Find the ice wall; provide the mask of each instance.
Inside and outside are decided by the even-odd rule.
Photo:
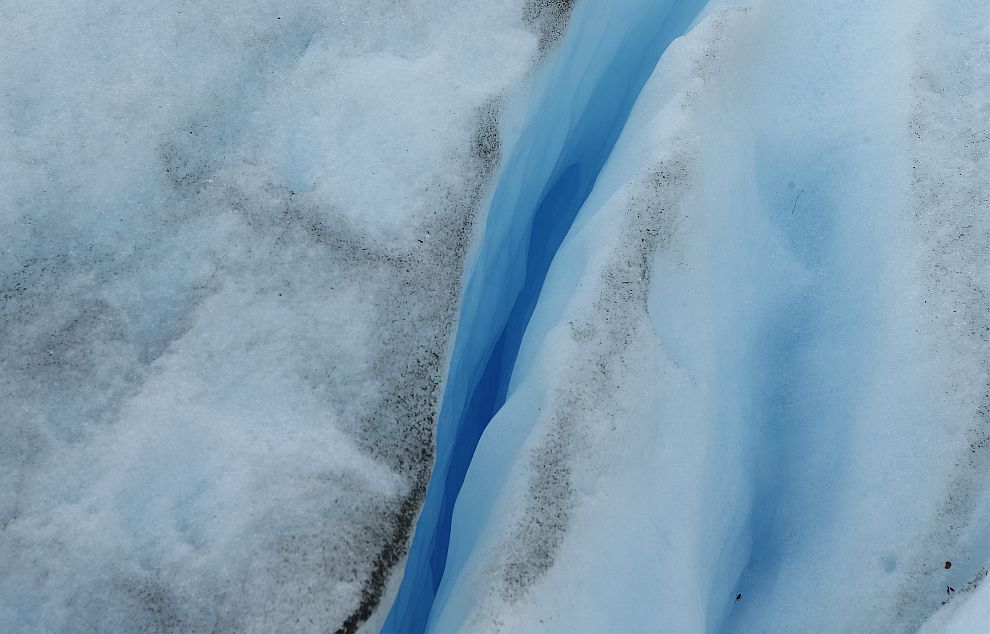
[[[988,302],[988,19],[981,3],[899,2],[778,2],[770,0],[711,5],[704,19],[668,49],[640,97],[601,175],[554,260],[522,342],[505,403],[484,431],[455,503],[445,572],[429,620],[432,631],[677,632],[915,631],[933,614],[960,600],[977,607],[988,561],[988,400],[990,309]],[[957,622],[969,623],[982,608],[969,607]]]

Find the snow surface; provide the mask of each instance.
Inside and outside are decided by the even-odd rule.
[[[919,630],[919,634],[970,634],[984,632],[990,622],[990,586],[986,583],[980,583],[976,590],[965,596],[949,603],[934,614]]]
[[[982,632],[990,629],[990,298],[990,17],[985,0],[761,0],[663,1],[273,0],[150,2],[3,0],[0,8],[0,632],[504,631],[509,632]],[[463,430],[460,409],[510,320],[512,344],[501,349],[484,415]],[[562,225],[537,218],[552,192],[568,211]],[[411,605],[415,621],[393,620]],[[576,172],[569,191],[552,188]]]
[[[0,5],[0,400],[0,631],[351,631],[372,614],[403,554],[432,462],[433,424],[471,227],[500,154],[499,105],[550,47],[563,20],[524,0],[484,4],[425,0],[401,3],[237,1],[145,2],[5,0]]]

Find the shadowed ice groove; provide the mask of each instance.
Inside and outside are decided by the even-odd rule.
[[[553,258],[579,209],[589,194],[642,87],[668,43],[683,33],[705,3],[701,0],[653,2],[644,0],[619,3],[613,6],[586,3],[575,9],[571,29],[548,68],[538,77],[523,131],[499,178],[461,305],[461,315],[437,429],[437,457],[427,496],[417,527],[400,590],[384,627],[385,632],[413,632],[426,630],[433,601],[446,567],[452,510],[477,443],[488,422],[504,403],[519,346]]]
[[[842,235],[836,236],[837,211],[826,193],[835,187],[800,150],[784,158],[763,156],[757,168],[760,198],[770,223],[783,239],[787,252],[800,271],[788,279],[777,303],[770,303],[756,328],[747,361],[751,409],[744,424],[752,428],[752,483],[754,495],[745,532],[749,545],[748,557],[735,588],[749,599],[732,612],[736,618],[772,590],[787,551],[797,539],[816,541],[816,528],[809,513],[823,526],[833,512],[836,486],[844,476],[844,463],[856,408],[868,376],[868,361],[876,335],[868,313],[877,309],[866,290],[875,282],[874,267],[842,267]],[[816,501],[809,507],[801,501],[813,489]],[[794,177],[795,165],[810,164],[799,177]],[[736,629],[729,620],[727,632]]]

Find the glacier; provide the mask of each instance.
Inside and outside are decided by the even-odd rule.
[[[0,342],[0,630],[7,632],[271,632],[983,632],[990,625],[990,87],[990,11],[985,1],[629,0],[192,1],[136,3],[9,0],[0,4]]]

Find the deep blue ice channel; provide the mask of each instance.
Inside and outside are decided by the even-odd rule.
[[[521,136],[502,166],[461,302],[459,322],[437,426],[436,460],[422,510],[418,520],[399,592],[383,627],[383,632],[405,634],[425,632],[446,565],[454,504],[483,431],[505,401],[517,355],[552,260],[608,158],[640,92],[666,47],[687,29],[707,0],[625,0],[613,3],[578,3],[565,39],[536,82]]]

